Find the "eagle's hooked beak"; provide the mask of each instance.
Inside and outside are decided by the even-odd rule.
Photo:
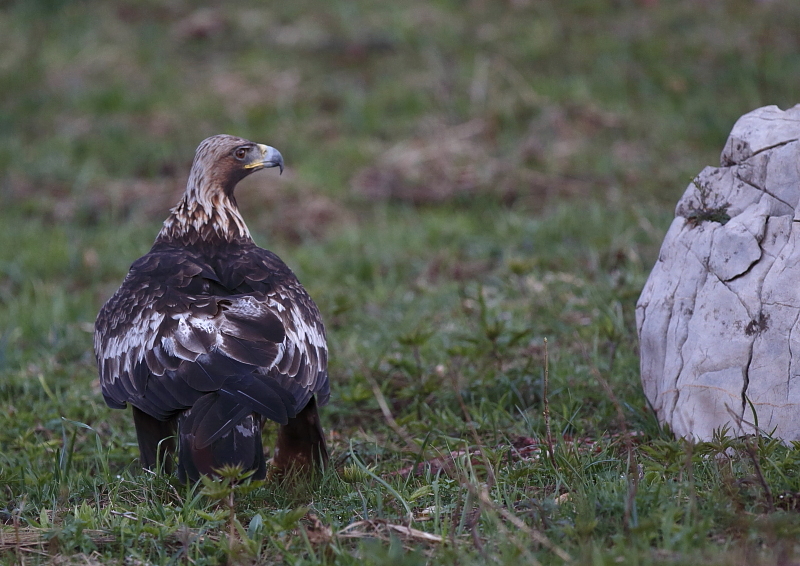
[[[251,163],[245,166],[245,168],[257,170],[265,168],[279,167],[281,175],[285,166],[283,160],[281,153],[273,147],[262,144],[257,144],[257,146],[261,152],[261,160],[255,160]]]

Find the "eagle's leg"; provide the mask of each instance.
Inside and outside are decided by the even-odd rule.
[[[321,471],[328,463],[328,454],[326,444],[317,409],[316,398],[312,397],[306,406],[293,418],[289,419],[288,423],[279,427],[277,443],[273,463],[279,474],[292,471],[301,472]]]
[[[167,474],[172,472],[172,455],[175,449],[176,424],[174,419],[160,421],[134,406],[132,407],[134,420],[140,452],[140,462],[143,468],[156,471],[156,467],[159,463]]]

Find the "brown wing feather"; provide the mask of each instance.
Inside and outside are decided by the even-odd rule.
[[[227,250],[215,256],[162,246],[135,262],[118,292],[103,307],[96,322],[95,348],[104,396],[111,407],[124,407],[128,401],[153,417],[165,419],[192,406],[203,394],[218,391],[251,410],[282,423],[296,414],[316,392],[324,404],[329,395],[325,333],[318,310],[289,269],[275,255],[253,246],[249,249]],[[227,431],[219,429],[212,432],[215,438]]]

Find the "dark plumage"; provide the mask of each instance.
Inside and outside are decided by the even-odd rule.
[[[282,470],[319,468],[327,462],[327,451],[316,407],[329,398],[326,337],[319,310],[289,268],[274,254],[255,245],[238,210],[233,193],[236,184],[250,173],[268,167],[283,167],[283,159],[276,149],[224,134],[205,139],[197,149],[184,196],[166,220],[149,253],[134,262],[122,285],[101,309],[95,324],[94,344],[104,398],[109,406],[121,409],[131,403],[143,467],[153,468],[160,459],[169,471],[178,437],[178,477],[193,480],[226,464],[238,464],[262,479],[267,474],[260,433],[264,417],[281,424],[273,464]]]

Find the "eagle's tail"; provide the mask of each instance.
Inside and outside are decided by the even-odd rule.
[[[214,393],[209,393],[200,399],[192,408],[181,415],[178,420],[179,451],[178,468],[178,476],[181,481],[197,481],[201,475],[214,475],[214,471],[228,465],[232,466],[237,465],[246,471],[254,470],[253,479],[262,479],[266,478],[266,463],[263,451],[261,431],[263,419],[258,413],[251,412],[234,401]]]
[[[193,407],[178,418],[179,451],[178,474],[181,481],[197,481],[201,475],[214,475],[214,471],[226,465],[238,465],[245,471],[254,470],[253,479],[262,479],[266,477],[266,463],[263,451],[261,431],[264,417],[239,404],[237,400],[215,392],[204,395]],[[328,463],[328,452],[317,409],[316,399],[312,396],[305,407],[285,424],[280,426],[273,464],[279,474],[290,473],[311,473],[322,470]]]

